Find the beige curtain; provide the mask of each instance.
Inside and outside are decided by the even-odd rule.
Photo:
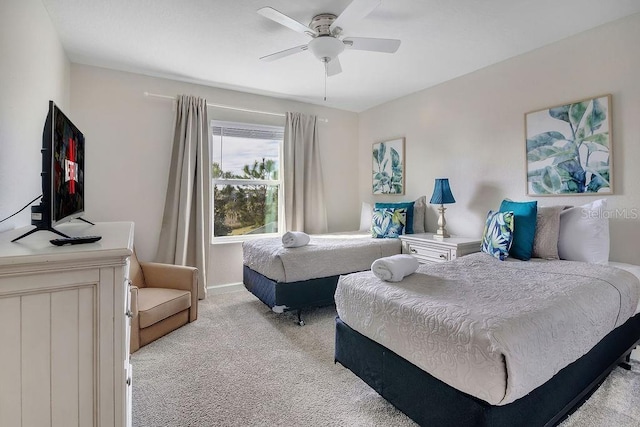
[[[316,116],[292,112],[287,112],[286,117],[284,137],[284,184],[285,225],[286,231],[302,231],[313,234],[327,233],[327,222],[324,198],[323,180],[320,157],[319,142]]]
[[[206,295],[206,284],[210,231],[210,195],[211,169],[209,165],[209,126],[207,116],[206,99],[181,94],[177,101],[173,148],[161,233],[156,259],[158,262],[197,267],[199,271],[199,281],[198,299],[204,299]]]

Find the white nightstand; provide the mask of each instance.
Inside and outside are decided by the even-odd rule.
[[[448,261],[472,253],[481,251],[481,240],[478,238],[467,238],[454,236],[440,240],[434,239],[434,234],[430,233],[421,233],[419,234],[409,234],[400,236],[402,243],[402,252],[414,255],[420,263],[432,263]]]

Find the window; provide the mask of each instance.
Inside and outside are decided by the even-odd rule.
[[[282,186],[280,169],[284,127],[212,121],[213,139],[212,143],[213,211],[214,216],[213,237],[216,239],[228,236],[264,235],[278,232],[282,197],[281,190]]]

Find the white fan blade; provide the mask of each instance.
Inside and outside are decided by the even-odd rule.
[[[279,59],[296,53],[304,51],[308,49],[308,45],[301,45],[295,47],[278,52],[268,55],[262,57],[259,59],[266,61],[271,61]]]
[[[343,39],[346,48],[357,50],[373,51],[378,52],[395,53],[401,44],[401,41],[396,39],[364,38],[357,37],[351,37]]]
[[[256,11],[261,15],[295,31],[312,36],[315,36],[314,31],[307,26],[270,7],[264,7]]]
[[[335,58],[328,62],[327,67],[327,75],[328,77],[341,73],[342,71],[341,65],[338,57]]]
[[[353,0],[331,25],[330,29],[332,33],[338,27],[343,29],[348,27],[355,22],[363,18],[373,11],[381,2],[381,0]]]

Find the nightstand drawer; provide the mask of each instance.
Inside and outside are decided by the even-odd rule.
[[[421,233],[417,234],[401,235],[402,247],[403,253],[414,255],[420,263],[436,263],[454,260],[460,257],[480,250],[480,239],[457,237],[453,236],[445,239],[439,239],[430,233]]]
[[[450,251],[447,249],[439,249],[416,245],[410,243],[406,246],[408,246],[408,252],[416,257],[425,261],[434,262],[441,262],[450,260]]]

